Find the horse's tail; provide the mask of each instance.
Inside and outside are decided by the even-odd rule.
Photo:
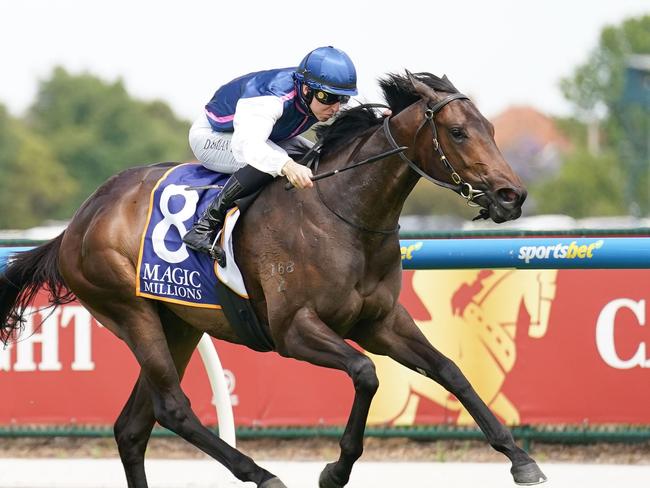
[[[71,302],[75,297],[65,284],[58,268],[58,254],[64,233],[54,239],[40,246],[30,250],[17,253],[10,258],[4,271],[0,276],[0,342],[5,344],[19,332],[24,324],[28,306],[33,300],[39,289],[43,288],[50,292],[49,303],[52,307]]]

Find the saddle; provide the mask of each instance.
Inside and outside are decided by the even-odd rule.
[[[251,305],[236,260],[231,256],[225,269],[220,267],[206,254],[196,252],[183,245],[182,237],[194,221],[217,195],[230,175],[224,175],[207,170],[197,163],[187,163],[172,167],[163,175],[152,190],[149,217],[144,227],[137,267],[136,295],[157,300],[204,308],[222,309],[232,327],[245,345],[257,351],[264,352],[275,349],[267,324],[261,324]],[[237,215],[230,219],[231,213],[224,224],[224,238],[229,238],[236,223],[259,195],[259,191],[253,194],[235,201]],[[295,160],[300,159],[301,164],[313,163],[318,156],[317,148],[312,148],[303,155],[291,155]],[[229,218],[232,223],[228,229]],[[232,241],[229,246],[232,253]]]
[[[221,309],[244,344],[258,351],[269,351],[275,349],[267,327],[261,325],[247,298],[247,294],[235,260],[231,259],[230,276],[239,276],[238,280],[230,280],[230,285],[237,289],[242,296],[238,295],[220,280],[218,271],[224,272],[207,254],[196,252],[183,245],[182,238],[197,217],[217,195],[230,175],[224,175],[207,170],[197,163],[186,163],[172,167],[161,176],[151,193],[149,215],[143,231],[137,265],[136,295],[156,300],[202,308]],[[252,203],[253,197],[237,202],[244,211]]]

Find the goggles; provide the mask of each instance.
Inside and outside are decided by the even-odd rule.
[[[314,98],[322,104],[327,105],[333,105],[338,102],[342,104],[346,104],[349,100],[350,96],[345,95],[341,95],[329,93],[321,90],[314,90]]]

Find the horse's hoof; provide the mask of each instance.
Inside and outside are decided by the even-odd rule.
[[[517,485],[530,486],[546,482],[547,478],[535,462],[531,462],[520,466],[513,466],[510,470]]]
[[[336,463],[328,463],[321,473],[319,479],[319,488],[343,488],[345,484],[338,481],[334,479],[333,470]]]
[[[285,484],[278,478],[274,477],[260,484],[258,488],[287,488]]]

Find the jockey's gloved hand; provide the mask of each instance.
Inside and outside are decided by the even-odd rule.
[[[290,159],[284,165],[281,171],[284,176],[286,176],[290,183],[295,187],[300,189],[313,187],[313,183],[311,179],[313,176],[311,169],[301,165]]]

